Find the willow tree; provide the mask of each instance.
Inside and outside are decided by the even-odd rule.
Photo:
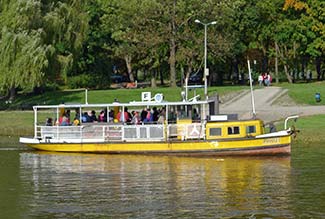
[[[58,1],[53,3],[53,1],[44,1],[43,8],[43,24],[42,24],[46,34],[44,38],[45,43],[53,46],[56,49],[49,59],[48,78],[51,80],[55,79],[64,84],[67,83],[68,74],[76,64],[82,50],[82,46],[87,36],[88,26],[88,16],[86,10],[87,1],[83,0],[70,0],[66,1]]]
[[[15,94],[15,89],[19,87],[23,89],[30,89],[41,84],[48,64],[47,56],[48,57],[52,50],[51,46],[45,45],[42,39],[44,32],[40,25],[41,9],[40,1],[34,1],[12,1],[2,2],[2,7],[0,23],[1,28],[0,47],[0,88],[2,94],[7,94],[10,89],[10,98],[13,98]]]
[[[12,98],[16,88],[26,89],[30,90],[43,84],[48,80],[56,79],[58,75],[66,75],[73,65],[73,61],[80,51],[85,34],[87,30],[87,14],[83,10],[83,2],[76,0],[64,1],[66,3],[49,1],[33,0],[27,0],[23,1],[0,1],[1,10],[0,23],[1,32],[0,39],[0,91],[6,95],[9,88]],[[50,77],[54,71],[56,77]]]

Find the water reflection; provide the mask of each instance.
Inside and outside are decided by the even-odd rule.
[[[291,214],[289,210],[288,191],[290,172],[290,157],[263,158],[199,158],[156,156],[106,155],[27,152],[20,154],[20,175],[24,188],[30,192],[24,193],[23,202],[28,202],[28,216],[75,217],[98,217],[102,216],[142,218],[189,217],[211,217],[215,218],[230,217],[260,216],[283,217]]]

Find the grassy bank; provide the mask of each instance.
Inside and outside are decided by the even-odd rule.
[[[88,91],[88,103],[108,103],[113,102],[115,98],[122,102],[128,102],[131,100],[140,100],[141,96],[141,92],[150,91],[154,94],[159,93],[163,93],[166,101],[171,101],[180,100],[181,98],[180,93],[182,88],[174,88],[164,87],[154,89],[150,88],[136,89],[122,89],[100,90]],[[21,111],[0,111],[1,118],[3,118],[0,124],[0,136],[18,136],[33,135],[33,113],[30,111]],[[18,96],[16,100],[11,103],[11,108],[16,109],[23,105],[48,104],[58,104],[63,102],[68,103],[85,103],[85,90],[77,90],[75,91],[66,91],[48,92],[42,95],[34,96],[24,95],[26,96]],[[318,92],[325,97],[325,82],[314,82],[316,83],[296,84],[281,84],[279,85],[289,90],[289,94],[297,103],[314,105],[319,104],[325,104],[325,100],[318,103],[315,102],[314,96],[316,92]],[[319,139],[321,135],[318,130],[324,129],[325,122],[323,116],[303,118],[299,119],[298,126],[302,131],[303,139],[307,139],[309,135],[311,140],[315,137]],[[245,89],[249,89],[249,86],[223,86],[219,87],[209,87],[209,94],[217,93],[221,96],[233,92],[238,92]],[[197,89],[196,93],[203,96],[204,89]],[[191,91],[191,96],[193,95],[193,91]],[[306,118],[308,122],[304,122]]]
[[[3,118],[0,124],[0,136],[20,136],[33,135],[33,130],[34,132],[33,125],[33,119],[34,115],[32,111],[0,111],[0,117]]]
[[[181,100],[181,88],[160,87],[158,88],[150,88],[128,89],[120,89],[98,90],[92,90],[88,91],[88,103],[110,103],[117,99],[121,102],[128,102],[133,100],[137,101],[141,101],[141,93],[150,91],[153,95],[158,93],[162,93],[164,95],[164,99],[168,101],[174,101]],[[63,91],[47,92],[41,95],[20,95],[13,101],[8,105],[10,109],[18,109],[25,108],[29,107],[33,105],[42,105],[46,104],[48,105],[64,103],[85,103],[85,90],[76,90],[72,91]],[[250,87],[246,86],[222,86],[220,87],[209,87],[209,95],[216,93],[223,95],[227,93],[247,89]],[[196,94],[202,97],[204,96],[204,89],[196,89]],[[188,95],[193,96],[194,91],[192,89]],[[0,102],[4,108],[6,103],[4,101]]]
[[[325,129],[325,115],[323,114],[321,115],[316,115],[304,117],[299,117],[295,124],[292,121],[287,125],[290,127],[294,124],[294,125],[298,131],[297,136],[294,140],[295,141],[299,143],[305,144],[308,143],[320,143],[325,144],[325,134],[324,136],[323,132]],[[284,122],[281,122],[277,124],[277,130],[281,130],[284,126]]]
[[[288,94],[295,102],[299,104],[316,105],[325,105],[325,82],[315,82],[313,83],[304,83],[290,84],[286,83],[280,84],[278,85],[282,87],[288,89]],[[320,93],[322,97],[321,96],[322,101],[320,102],[316,102],[315,99],[315,93]]]
[[[303,143],[310,143],[308,142],[317,143],[325,143],[325,137],[324,133],[325,127],[325,116],[324,114],[322,115],[318,115],[299,118],[296,125],[297,129],[300,130],[300,134],[299,132],[297,136],[297,141]]]
[[[9,112],[5,112],[1,111],[0,114],[1,118],[6,118],[1,122],[0,126],[0,130],[1,136],[10,136],[17,139],[17,136],[24,136],[33,135],[33,112],[31,111],[18,112],[14,111]],[[296,124],[296,128],[300,130],[297,137],[295,141],[302,143],[325,143],[325,136],[322,131],[325,130],[325,115],[316,115],[314,116],[302,117],[298,119]],[[278,130],[283,129],[283,124],[278,124]]]
[[[16,99],[9,104],[2,100],[0,100],[0,109],[18,110],[31,108],[31,106],[36,105],[68,103],[85,103],[85,90],[74,90],[72,91],[63,91],[47,92],[41,95],[18,95]],[[88,91],[88,103],[108,103],[113,102],[115,98],[122,102],[128,102],[132,100],[140,100],[141,96],[141,92],[149,91],[154,94],[159,93],[163,93],[166,101],[171,101],[180,100],[181,88],[157,87],[159,88],[120,89],[98,90],[92,90]],[[315,100],[315,93],[320,93],[323,98],[325,98],[325,82],[316,82],[312,83],[306,83],[292,84],[284,83],[276,85],[288,89],[289,96],[298,104],[317,105],[325,105],[325,99],[318,103]],[[216,87],[208,87],[209,95],[217,93],[221,96],[228,93],[248,89],[248,86],[220,86]],[[204,89],[196,89],[196,94],[203,96]],[[190,91],[190,97],[195,92]],[[259,88],[257,85],[255,88]]]
[[[150,88],[140,89],[122,89],[98,90],[88,91],[88,103],[112,103],[116,97],[121,102],[128,102],[133,100],[140,101],[142,92],[150,91],[152,94],[163,93],[164,95],[164,99],[168,101],[174,101],[181,100],[181,88],[173,88],[166,87],[162,88],[158,88],[154,89]],[[23,96],[19,96],[10,104],[12,109],[18,109],[22,106],[31,106],[39,104],[41,105],[48,104],[73,103],[85,103],[85,90],[77,90],[75,91],[66,91],[48,92],[42,95],[34,96],[27,95]],[[20,111],[22,110],[7,110],[5,111],[0,111],[0,115],[3,120],[0,124],[0,135],[5,136],[12,136],[33,135],[33,112],[30,110]],[[209,94],[217,93],[222,96],[232,92],[236,92],[250,88],[246,86],[224,86],[222,87],[209,87]],[[202,98],[203,96],[204,89],[197,89],[195,94],[200,94]],[[194,91],[191,90],[189,96],[193,96]]]

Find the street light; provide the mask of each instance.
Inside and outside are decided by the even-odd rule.
[[[204,76],[204,94],[206,98],[208,98],[207,85],[207,77],[209,73],[207,67],[207,26],[210,25],[214,25],[218,22],[214,21],[208,23],[204,23],[197,19],[196,18],[195,22],[200,24],[204,25],[204,74],[203,72]]]

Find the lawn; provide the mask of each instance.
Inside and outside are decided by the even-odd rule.
[[[92,90],[88,91],[88,103],[111,103],[117,98],[120,102],[141,101],[141,93],[149,91],[152,92],[152,96],[158,93],[163,93],[165,101],[174,101],[181,100],[181,88],[173,88],[165,87],[163,88],[158,88],[154,89],[150,88],[136,89],[121,89],[99,90]],[[36,96],[29,95],[19,96],[10,104],[12,109],[20,109],[21,106],[28,107],[39,104],[41,105],[48,104],[73,103],[85,103],[85,90],[77,90],[75,91],[65,91],[49,92]],[[23,111],[19,110],[9,110],[7,111],[0,111],[1,118],[5,118],[0,125],[0,136],[9,136],[33,135],[33,112],[30,110]],[[209,96],[216,92],[220,95],[224,95],[228,93],[248,89],[250,88],[246,86],[223,86],[219,87],[209,87]],[[197,89],[195,94],[200,94],[203,98],[204,89]],[[191,98],[195,92],[193,90],[188,93]]]
[[[141,92],[150,91],[153,95],[159,93],[163,93],[165,101],[170,101],[181,100],[181,88],[173,88],[165,87],[163,88],[120,89],[100,90],[92,90],[88,91],[88,103],[112,103],[116,97],[121,102],[128,102],[133,100],[138,101],[141,99]],[[77,90],[75,91],[67,91],[47,92],[42,95],[34,96],[31,95],[19,96],[10,104],[12,109],[18,109],[23,105],[46,104],[73,103],[85,103],[85,90]],[[11,135],[19,136],[22,135],[31,135],[33,132],[33,115],[32,111],[15,111],[0,111],[0,115],[2,119],[0,126],[0,135],[6,136]],[[292,84],[280,84],[280,86],[288,89],[290,97],[298,103],[303,104],[316,105],[325,103],[323,100],[317,104],[314,97],[316,92],[322,93],[320,95],[325,95],[325,82],[314,82],[316,83]],[[298,121],[297,127],[302,130],[301,135],[303,139],[314,138],[314,140],[323,138],[319,130],[325,130],[325,116],[320,115],[320,116],[301,118]],[[213,93],[217,93],[221,96],[231,92],[236,92],[250,88],[247,86],[222,86],[218,87],[209,87],[209,96]],[[201,95],[202,98],[203,96],[204,89],[197,89],[196,93]],[[193,91],[191,91],[189,95],[193,95]]]
[[[32,135],[34,130],[33,127],[33,119],[34,115],[32,111],[0,111],[0,117],[3,118],[0,124],[0,136],[17,136]]]
[[[304,144],[309,143],[324,143],[325,141],[325,136],[323,133],[325,129],[325,116],[324,114],[322,115],[317,115],[302,117],[298,118],[296,122],[295,123],[291,120],[288,125],[288,127],[292,127],[293,124],[298,132],[295,141],[297,141]],[[281,130],[284,126],[284,122],[281,122],[277,124],[277,130]]]
[[[159,87],[157,88],[150,88],[128,89],[120,89],[98,90],[88,90],[88,103],[112,103],[114,99],[118,99],[120,102],[141,101],[141,93],[150,91],[153,96],[158,93],[163,93],[165,101],[177,101],[181,100],[181,88]],[[10,109],[17,109],[29,107],[37,104],[41,105],[48,104],[46,105],[65,103],[85,103],[85,90],[76,90],[74,91],[65,91],[47,92],[41,95],[22,95],[17,97],[10,105]],[[221,86],[219,87],[209,87],[209,95],[216,93],[223,95],[227,93],[241,90],[250,88],[247,86]],[[204,96],[204,89],[197,89],[196,94],[202,97]],[[194,90],[189,91],[189,96],[192,97],[194,92]]]
[[[296,126],[299,131],[300,129],[300,133],[298,133],[297,140],[303,142],[303,143],[312,142],[325,142],[325,137],[324,133],[325,127],[325,115],[323,114],[324,115],[319,115],[304,117],[298,119],[297,122]]]
[[[280,84],[279,86],[283,87],[289,90],[288,93],[291,98],[297,103],[299,104],[316,105],[325,105],[325,86],[325,82],[316,82],[312,83],[305,83],[287,84],[289,83]],[[315,99],[315,93],[320,93],[321,95],[321,100],[323,96],[324,101],[323,99],[321,102],[316,102]]]

